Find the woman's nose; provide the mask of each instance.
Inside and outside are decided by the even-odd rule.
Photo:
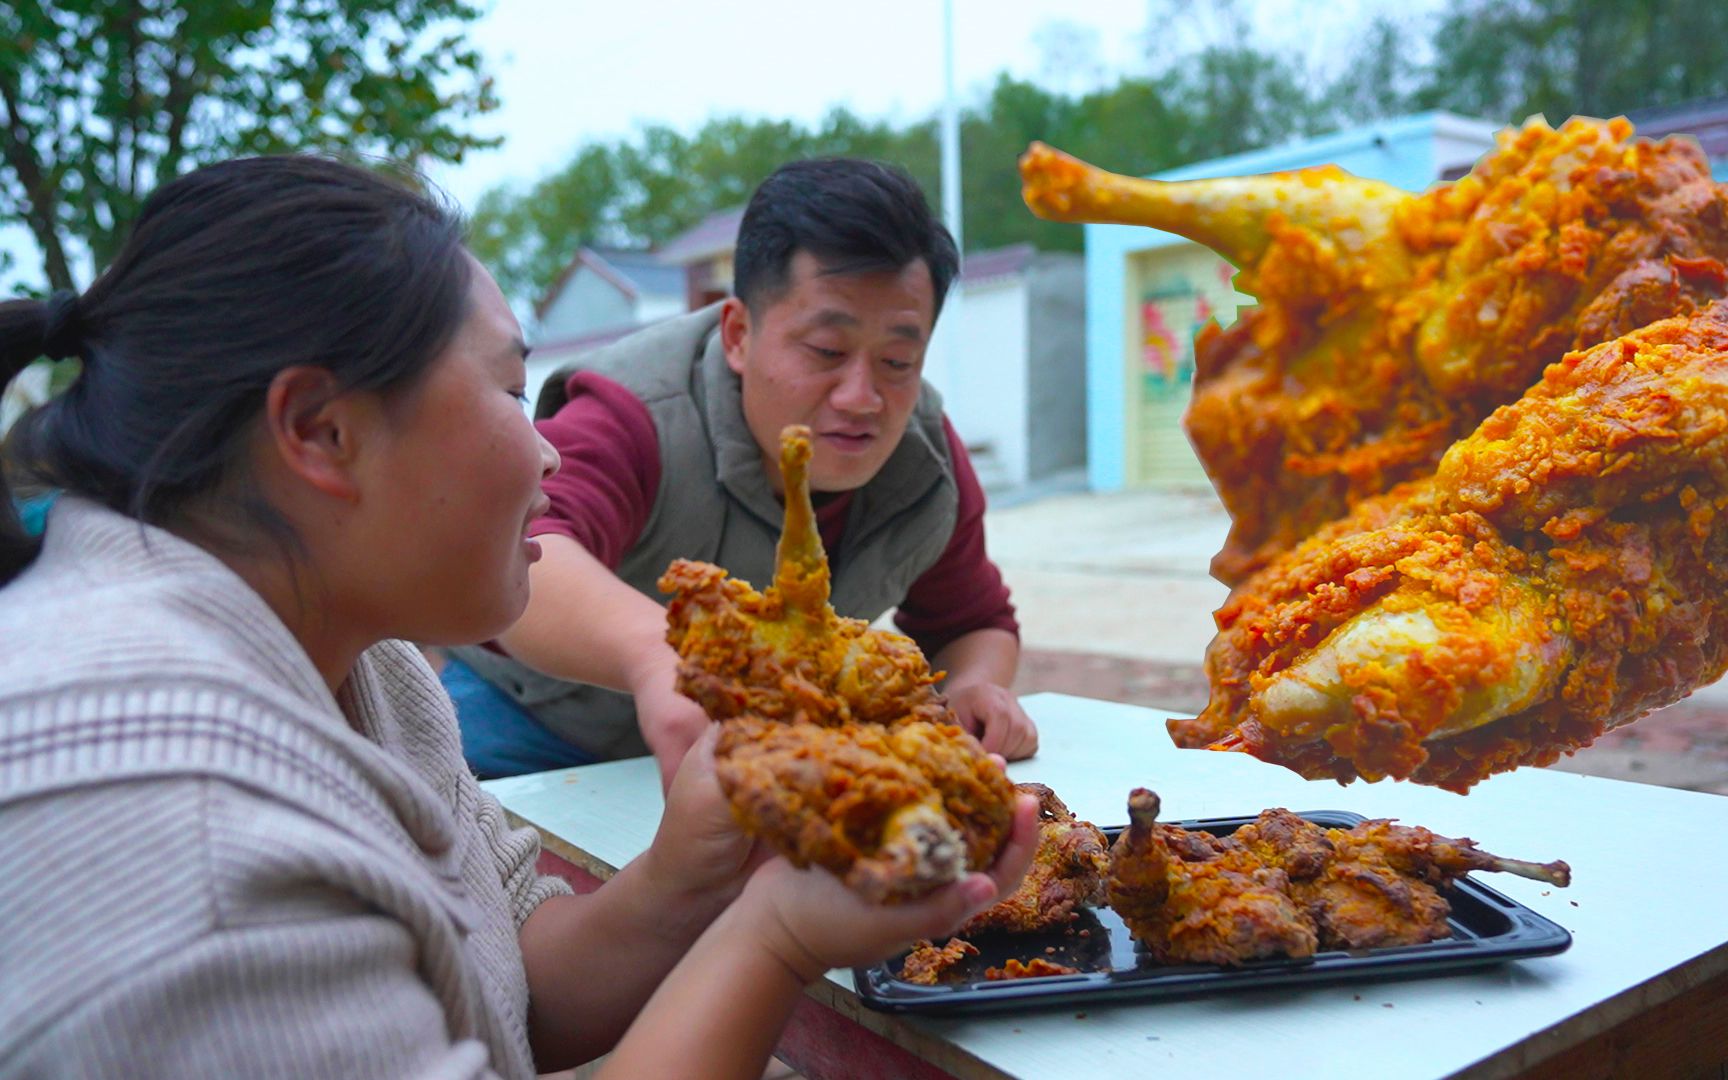
[[[559,470],[561,463],[559,454],[549,441],[536,429],[535,433],[541,460],[541,475],[543,480],[551,477]]]

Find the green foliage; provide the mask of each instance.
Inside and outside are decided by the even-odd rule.
[[[962,117],[964,240],[969,251],[1028,241],[1048,250],[1079,250],[1083,230],[1034,218],[1021,205],[1016,160],[1031,140],[1041,140],[1117,172],[1142,174],[1423,109],[1439,108],[1509,124],[1540,111],[1557,123],[1575,112],[1601,116],[1728,92],[1728,4],[1685,0],[1452,0],[1425,33],[1404,20],[1388,0],[1364,27],[1352,56],[1327,78],[1252,45],[1245,13],[1232,3],[1166,0],[1150,5],[1160,61],[1148,72],[1087,93],[1063,93],[1004,75]],[[663,243],[714,210],[739,204],[767,173],[786,160],[821,153],[855,154],[894,161],[908,168],[934,200],[940,187],[935,119],[899,128],[867,122],[841,109],[810,130],[783,120],[716,119],[688,137],[663,127],[646,128],[635,138],[585,146],[563,170],[526,189],[496,189],[483,198],[475,216],[477,252],[497,271],[507,293],[521,301],[539,296],[582,244],[647,247]],[[1201,44],[1166,55],[1197,34]]]
[[[50,287],[72,287],[77,253],[86,251],[97,266],[107,263],[150,189],[197,165],[238,155],[307,150],[375,155],[412,163],[424,158],[459,161],[467,150],[496,144],[465,132],[455,121],[496,107],[491,83],[461,31],[482,9],[465,0],[124,0],[28,0],[0,5],[0,218],[25,221],[35,238]]]
[[[690,136],[663,125],[646,126],[637,137],[584,145],[567,165],[525,189],[496,188],[483,195],[473,214],[471,247],[493,272],[506,294],[522,302],[540,296],[582,245],[646,248],[662,244],[714,212],[743,204],[756,186],[784,161],[823,155],[859,156],[899,162],[931,189],[937,180],[937,154],[933,123],[897,131],[884,122],[867,122],[846,110],[836,108],[811,130],[789,121],[715,118]]]
[[[1443,108],[1512,124],[1539,112],[1555,125],[1574,114],[1608,117],[1632,110],[1728,93],[1728,4],[1690,0],[1451,0],[1434,37],[1435,61],[1415,99],[1422,106]]]

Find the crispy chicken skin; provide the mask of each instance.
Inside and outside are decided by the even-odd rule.
[[[1318,940],[1313,923],[1289,895],[1286,872],[1260,863],[1235,846],[1186,845],[1174,851],[1156,817],[1161,806],[1155,792],[1137,788],[1129,798],[1130,824],[1113,845],[1107,891],[1109,902],[1136,939],[1161,962],[1230,965],[1276,956],[1305,957],[1314,954]],[[1207,859],[1190,861],[1183,856],[1205,852]]]
[[[1236,590],[1216,615],[1220,630],[1205,656],[1213,696],[1200,716],[1168,725],[1179,746],[1242,749],[1315,778],[1408,778],[1461,791],[1497,771],[1545,763],[1719,678],[1728,667],[1728,483],[1728,302],[1719,301],[1694,316],[1665,320],[1552,365],[1523,399],[1498,411],[1448,452],[1434,475],[1366,503],[1281,557]]]
[[[1028,205],[1057,219],[1135,222],[1185,233],[1238,263],[1238,286],[1261,301],[1228,329],[1201,332],[1187,430],[1233,520],[1213,573],[1233,588],[1205,658],[1212,698],[1200,717],[1169,724],[1178,745],[1245,751],[1316,778],[1408,779],[1462,792],[1494,772],[1546,763],[1721,676],[1728,665],[1721,609],[1728,541],[1716,518],[1728,502],[1728,434],[1728,195],[1692,142],[1634,140],[1628,123],[1572,119],[1555,132],[1538,120],[1500,135],[1498,147],[1465,178],[1413,196],[1330,169],[1170,184],[1110,176],[1036,144],[1023,160]]]
[[[1002,967],[988,967],[984,973],[987,981],[1002,981],[1070,975],[1080,973],[1078,968],[1053,962],[1040,957],[1035,957],[1025,961],[1015,958],[1009,958]]]
[[[952,937],[942,946],[936,946],[929,940],[919,940],[904,959],[899,977],[903,981],[920,985],[935,986],[949,976],[950,971],[967,957],[979,955],[977,948],[960,938]]]
[[[1029,933],[1051,929],[1074,921],[1081,908],[1102,903],[1107,869],[1109,845],[1104,833],[1092,823],[1078,820],[1048,786],[1027,782],[1016,786],[1020,792],[1036,796],[1040,802],[1039,841],[1032,867],[1015,892],[967,921],[959,932],[963,937],[986,931]]]
[[[891,903],[919,897],[993,861],[1009,833],[1015,794],[999,763],[956,723],[921,652],[909,639],[837,616],[828,603],[829,571],[815,523],[808,487],[809,430],[791,426],[781,436],[787,508],[773,584],[760,593],[712,565],[679,560],[661,577],[661,589],[674,595],[668,607],[668,640],[682,657],[677,687],[723,725],[716,750],[716,774],[741,824],[800,866],[822,865],[872,901]]]
[[[1711,181],[1708,160],[1690,139],[1636,140],[1628,123],[1573,118],[1556,132],[1539,119],[1499,135],[1497,148],[1463,178],[1415,195],[1326,166],[1285,173],[1165,183],[1109,174],[1036,142],[1021,159],[1025,201],[1035,213],[1052,220],[1133,223],[1179,233],[1212,248],[1237,266],[1236,288],[1258,299],[1227,330],[1209,325],[1196,342],[1194,397],[1184,425],[1232,518],[1232,532],[1213,569],[1222,582],[1232,585],[1358,502],[1431,472],[1445,450],[1499,406],[1515,400],[1567,351],[1597,344],[1662,318],[1691,313],[1728,291],[1728,189]]]
[[[1324,829],[1284,809],[1269,809],[1225,838],[1190,832],[1156,822],[1160,804],[1155,793],[1137,788],[1129,797],[1130,824],[1113,847],[1107,888],[1110,902],[1136,939],[1161,962],[1230,965],[1277,956],[1302,958],[1320,949],[1360,949],[1422,943],[1450,936],[1450,906],[1442,893],[1455,879],[1472,870],[1504,871],[1562,886],[1571,881],[1565,862],[1538,864],[1505,859],[1480,851],[1469,839],[1455,840],[1385,820],[1365,821],[1349,829]]]

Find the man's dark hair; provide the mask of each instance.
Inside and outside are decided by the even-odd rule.
[[[940,312],[947,291],[958,271],[959,256],[950,233],[934,216],[918,184],[898,166],[844,157],[795,161],[779,168],[755,190],[741,222],[735,256],[734,292],[753,311],[779,297],[787,287],[793,255],[802,249],[816,258],[825,273],[847,274],[899,270],[922,258],[931,276],[936,314]]]

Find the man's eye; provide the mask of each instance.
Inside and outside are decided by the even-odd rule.
[[[845,353],[840,350],[826,348],[812,344],[807,346],[814,353],[824,359],[829,360],[837,360],[843,358]]]
[[[898,371],[908,371],[912,369],[914,365],[911,361],[892,357],[884,357],[884,363],[893,370]]]

